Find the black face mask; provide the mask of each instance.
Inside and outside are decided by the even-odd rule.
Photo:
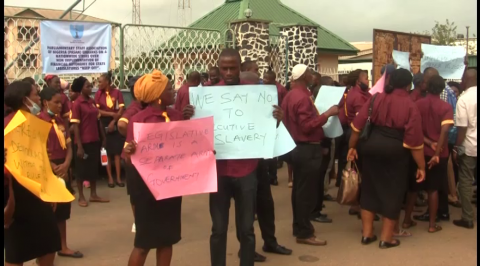
[[[370,87],[362,82],[360,82],[359,87],[362,89],[360,90],[367,91],[368,89]]]

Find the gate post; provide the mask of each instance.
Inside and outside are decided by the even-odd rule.
[[[269,27],[270,21],[254,19],[242,19],[230,22],[230,29],[233,31],[235,40],[236,47],[239,51],[242,59],[242,61],[256,61],[259,68],[259,73],[262,77],[264,72],[268,70],[270,59],[270,48]]]

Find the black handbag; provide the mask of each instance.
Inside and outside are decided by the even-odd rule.
[[[371,121],[371,117],[373,108],[374,101],[378,93],[376,93],[371,99],[368,111],[368,117],[365,125],[363,129],[360,134],[359,138],[364,141],[368,139],[370,135],[372,127]]]

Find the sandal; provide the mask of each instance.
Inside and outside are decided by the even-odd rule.
[[[80,207],[88,207],[88,202],[86,201],[79,201],[78,203]]]
[[[75,251],[75,252],[71,254],[67,254],[59,252],[57,252],[57,255],[61,257],[79,258],[83,258],[84,255],[80,252],[79,251]]]
[[[442,227],[436,224],[434,227],[429,227],[428,232],[429,233],[434,233],[438,232],[442,230]],[[432,228],[433,230],[433,231],[431,230]]]
[[[402,225],[403,230],[404,229],[408,229],[417,225],[418,224],[414,221],[410,221],[409,223],[405,223],[405,221]]]
[[[110,188],[114,188],[115,186],[115,184],[114,183],[110,184],[109,182],[108,187]]]
[[[395,236],[393,237],[410,237],[413,235],[409,232],[405,230],[401,229],[399,229],[401,230],[397,233],[392,234]]]

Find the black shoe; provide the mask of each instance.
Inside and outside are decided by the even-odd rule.
[[[474,225],[472,221],[468,221],[461,219],[459,220],[453,220],[453,224],[459,227],[463,227],[469,229],[473,229],[474,227]]]
[[[325,217],[325,218],[329,216],[327,214],[323,214],[320,212],[314,212],[313,214],[312,212],[311,219],[313,219],[319,217]]]
[[[448,214],[437,214],[437,219],[441,220],[442,221],[450,221],[450,215]]]
[[[323,199],[326,201],[336,201],[331,195],[327,194],[325,195],[324,195]]]
[[[256,252],[255,251],[254,262],[264,262],[266,261],[266,257]],[[238,256],[240,259],[240,251],[239,249]]]
[[[115,182],[118,187],[125,187],[125,184],[122,182]]]
[[[430,220],[430,216],[428,212],[425,213],[420,215],[413,215],[413,219],[418,220],[416,221],[429,222]],[[435,221],[438,222],[441,220],[439,218],[438,215]]]
[[[395,243],[389,243],[384,241],[380,241],[379,244],[379,248],[382,249],[386,249],[396,247],[400,245],[400,241],[398,239],[394,239]]]
[[[322,223],[332,223],[333,220],[327,217],[319,216],[321,217],[316,217],[310,220],[317,222]]]
[[[372,237],[362,237],[361,242],[362,245],[368,245],[376,241],[377,241],[377,236],[375,235]]]
[[[264,245],[263,247],[263,251],[269,253],[273,253],[283,255],[290,255],[292,254],[292,250],[286,248],[286,247],[278,245],[276,247],[272,247]]]
[[[274,186],[278,186],[279,182],[278,184],[278,180],[274,179],[272,179],[270,183],[270,184]]]

